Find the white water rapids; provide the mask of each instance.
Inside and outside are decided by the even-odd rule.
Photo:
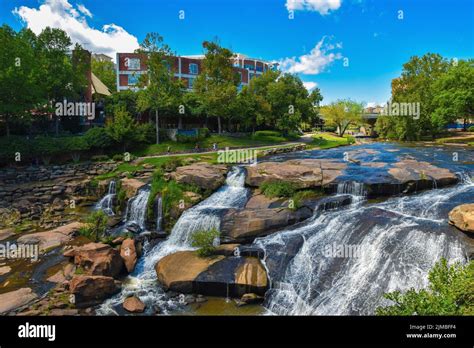
[[[372,204],[365,204],[357,198],[352,205],[344,209],[323,212],[301,227],[284,231],[257,240],[253,243],[265,250],[267,266],[274,261],[268,259],[287,247],[288,243],[296,236],[303,237],[303,244],[292,260],[278,272],[271,273],[272,289],[267,292],[265,305],[271,313],[281,315],[362,315],[373,314],[376,307],[388,303],[382,297],[383,293],[391,291],[425,287],[427,283],[427,275],[432,266],[443,257],[447,258],[450,262],[465,261],[466,257],[462,244],[456,236],[445,233],[447,212],[443,208],[453,196],[474,191],[474,185],[469,179],[454,187],[428,191],[415,195],[391,198],[382,203]],[[336,250],[339,246],[348,250],[357,250],[360,254],[337,254]],[[348,192],[364,192],[357,185]]]

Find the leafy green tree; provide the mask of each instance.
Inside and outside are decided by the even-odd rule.
[[[72,61],[68,54],[72,43],[68,35],[61,29],[46,27],[38,36],[38,57],[41,67],[41,83],[39,87],[44,92],[44,98],[48,103],[48,111],[54,113],[54,106],[56,102],[61,102],[74,94],[72,81],[73,71]],[[59,132],[59,117],[54,114],[55,124],[55,130],[57,136]]]
[[[106,114],[113,115],[114,111],[118,108],[125,108],[127,112],[134,117],[139,113],[138,104],[137,106],[138,93],[132,90],[123,90],[119,92],[114,93],[107,97],[105,104],[105,108]]]
[[[441,129],[448,124],[458,119],[463,119],[464,129],[466,131],[470,119],[474,119],[474,60],[461,60],[458,62],[452,62],[447,72],[440,76],[433,84],[433,92],[434,98],[433,103],[435,108],[432,117],[434,126]]]
[[[173,63],[171,59],[172,53],[168,45],[163,43],[163,39],[158,33],[148,33],[144,40],[138,52],[147,57],[148,74],[140,76],[140,85],[145,88],[139,92],[138,99],[138,108],[143,111],[148,110],[155,110],[156,143],[159,144],[160,140],[159,131],[159,111],[174,110],[178,111],[178,105],[182,102],[183,88],[184,90],[183,82],[174,78]]]
[[[125,109],[124,107],[120,107],[115,110],[113,121],[109,122],[106,126],[106,131],[109,137],[117,143],[122,145],[124,153],[130,146],[130,145],[137,141],[138,136],[138,130],[136,122]]]
[[[87,143],[90,148],[101,151],[106,148],[112,146],[113,140],[109,135],[106,129],[101,127],[93,127],[88,130],[84,135],[84,139]]]
[[[326,124],[330,126],[336,126],[338,129],[338,135],[342,137],[350,125],[355,125],[362,122],[362,115],[363,107],[362,103],[358,103],[354,101],[348,99],[346,100],[338,100],[327,105],[321,108],[321,113],[323,117]]]
[[[92,59],[91,63],[91,67],[92,71],[109,89],[113,93],[117,90],[116,82],[116,71],[112,62],[108,61],[103,61],[95,59]]]
[[[429,274],[429,284],[428,288],[419,290],[411,289],[404,293],[397,291],[385,294],[384,297],[394,302],[394,304],[386,307],[378,307],[376,311],[376,315],[474,315],[474,260],[465,265],[459,263],[449,266],[446,259],[442,259],[433,268]]]
[[[2,117],[6,128],[6,135],[10,137],[10,125],[12,121],[18,122],[28,118],[29,111],[41,102],[41,98],[37,86],[39,79],[38,72],[40,68],[35,52],[35,48],[37,43],[35,35],[28,29],[24,29],[17,33],[10,26],[4,25],[0,28],[0,70],[0,117]]]
[[[86,221],[86,226],[80,229],[80,234],[85,236],[90,239],[94,242],[98,242],[104,235],[107,229],[107,223],[108,219],[106,214],[101,210],[97,210],[89,215]]]
[[[398,140],[419,140],[422,136],[429,135],[433,138],[439,130],[439,126],[433,117],[436,106],[434,99],[436,92],[433,84],[449,69],[449,62],[438,54],[427,53],[421,57],[416,56],[411,57],[409,61],[403,65],[402,73],[400,77],[392,80],[392,102],[405,103],[420,103],[420,117],[416,119],[412,117],[402,116],[389,116],[389,118],[382,119],[376,127],[383,135],[389,134],[395,135]]]
[[[237,87],[240,82],[240,78],[237,72],[233,68],[233,60],[234,55],[231,50],[221,47],[217,41],[210,42],[206,41],[202,44],[205,51],[205,57],[202,62],[202,69],[201,73],[196,79],[194,83],[194,88],[204,106],[207,117],[216,117],[218,121],[218,133],[221,134],[222,130],[222,125],[221,118],[229,118],[232,114],[232,110],[231,106],[237,95]]]

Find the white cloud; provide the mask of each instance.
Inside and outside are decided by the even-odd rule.
[[[317,83],[315,82],[310,81],[306,82],[303,82],[304,87],[309,91],[307,92],[310,92],[315,88],[317,87]]]
[[[80,5],[77,5],[78,10],[86,16],[90,17],[91,19],[92,17],[92,13],[82,4],[78,4]]]
[[[328,15],[329,11],[333,11],[339,9],[341,5],[342,0],[286,0],[286,7],[288,11],[292,10],[295,11],[299,10],[306,11],[314,11],[318,12],[322,15]]]
[[[342,48],[342,43],[332,44],[325,43],[325,37],[323,37],[310,52],[311,53],[297,57],[285,58],[279,61],[282,72],[296,73],[316,75],[323,71],[336,60],[342,58],[341,53],[329,52],[331,51]]]
[[[115,60],[115,54],[118,52],[133,52],[139,45],[137,38],[129,33],[122,27],[112,23],[104,25],[101,30],[90,27],[85,17],[92,17],[92,13],[87,8],[82,5],[77,6],[77,10],[70,4],[68,0],[45,0],[44,3],[37,8],[31,8],[24,6],[14,9],[13,13],[17,14],[35,34],[39,34],[44,28],[49,27],[59,28],[63,30],[70,36],[73,43],[79,43],[85,48],[95,53],[103,53],[109,55]]]

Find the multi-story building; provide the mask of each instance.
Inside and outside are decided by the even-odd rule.
[[[117,62],[116,66],[117,72],[117,91],[132,89],[138,89],[138,85],[139,77],[147,72],[146,56],[135,53],[117,53]],[[270,69],[277,69],[278,63],[248,57],[242,54],[236,54],[234,60],[234,68],[239,74],[241,82],[239,86],[239,91],[243,86],[248,84],[251,78],[258,76]],[[175,56],[171,57],[172,64],[175,77],[185,81],[187,90],[192,90],[195,78],[201,73],[204,55],[195,55],[193,56]]]

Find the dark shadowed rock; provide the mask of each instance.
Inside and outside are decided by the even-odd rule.
[[[214,296],[230,296],[239,297],[246,293],[253,292],[259,294],[264,294],[268,286],[266,270],[257,258],[247,257],[231,257],[217,256],[206,258],[199,257],[194,251],[182,251],[167,256],[162,259],[156,264],[155,268],[159,282],[167,289],[182,293],[196,293]]]
[[[78,266],[83,267],[87,274],[94,275],[100,275],[114,277],[118,276],[122,271],[124,267],[124,262],[118,251],[106,244],[100,243],[89,243],[80,247],[76,247],[64,253],[64,256],[74,258],[74,263]]]
[[[115,294],[121,290],[118,284],[112,277],[84,275],[75,275],[69,283],[70,294],[74,295],[73,300],[74,304],[79,308],[88,307],[100,303],[105,299]]]

